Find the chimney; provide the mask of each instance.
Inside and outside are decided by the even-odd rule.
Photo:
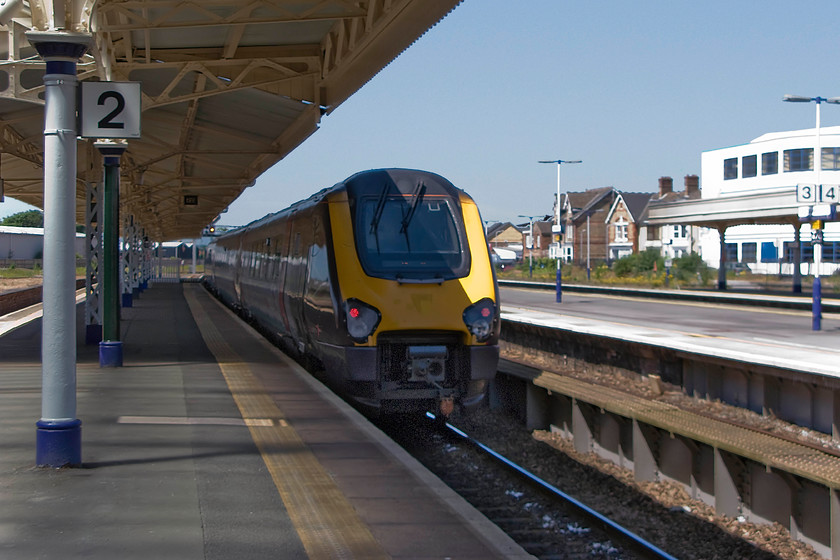
[[[685,179],[685,193],[688,198],[699,198],[699,177],[696,175],[686,175],[684,181]]]
[[[659,177],[659,196],[660,198],[673,191],[673,181],[671,177]]]

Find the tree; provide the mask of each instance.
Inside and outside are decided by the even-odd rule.
[[[0,219],[0,225],[6,226],[27,227],[44,228],[44,221],[43,212],[39,210],[30,210],[28,211],[20,212],[10,215],[3,219]]]

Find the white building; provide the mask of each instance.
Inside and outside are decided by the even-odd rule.
[[[789,207],[788,215],[776,219],[777,224],[767,224],[768,219],[755,220],[755,226],[748,221],[725,228],[726,263],[744,263],[754,272],[772,273],[792,274],[796,229],[800,228],[801,263],[800,270],[803,274],[813,274],[813,255],[810,223],[799,221],[795,209],[807,203],[797,203],[795,196],[797,185],[822,183],[825,199],[840,200],[840,126],[820,128],[818,168],[815,158],[817,146],[816,128],[765,134],[746,144],[703,152],[701,156],[702,200],[736,197],[744,201],[751,197],[769,207],[776,199],[780,205]],[[825,228],[821,274],[830,274],[840,266],[840,224],[829,222]],[[711,229],[701,236],[701,250],[704,260],[712,266],[718,266],[721,248],[718,231]]]
[[[0,226],[0,259],[19,260],[29,260],[42,258],[44,228],[19,227],[13,226]],[[76,233],[75,250],[77,255],[85,255],[85,236],[81,233]]]

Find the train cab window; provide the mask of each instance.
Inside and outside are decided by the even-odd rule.
[[[356,212],[356,231],[357,247],[362,264],[368,274],[382,278],[445,279],[463,277],[469,272],[470,258],[459,210],[454,200],[447,196],[424,196],[424,192],[418,192],[411,196],[395,195],[362,198]]]

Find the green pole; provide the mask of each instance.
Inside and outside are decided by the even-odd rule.
[[[103,340],[100,344],[100,367],[115,367],[122,366],[122,349],[120,339],[120,295],[119,282],[120,278],[119,239],[119,220],[120,157],[125,150],[124,146],[111,142],[104,142],[96,144],[104,159],[103,252],[102,288],[103,306]]]

